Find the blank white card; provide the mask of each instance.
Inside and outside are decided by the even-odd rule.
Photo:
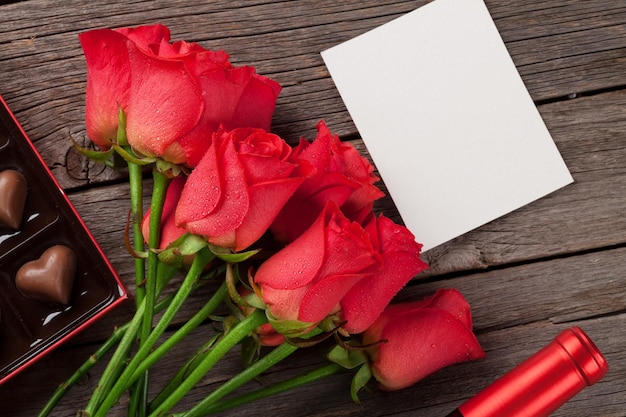
[[[322,56],[347,108],[369,151],[406,225],[427,250],[454,238],[531,202],[572,182],[572,178],[520,77],[483,0],[435,0],[427,5],[355,38],[322,52]]]

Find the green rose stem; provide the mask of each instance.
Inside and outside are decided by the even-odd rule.
[[[98,407],[96,413],[92,409],[88,409],[91,415],[103,417],[107,415],[108,410],[114,405],[125,390],[134,382],[133,376],[140,363],[146,358],[158,340],[179,310],[186,299],[194,288],[197,280],[203,271],[204,267],[214,258],[214,254],[210,251],[208,247],[204,247],[199,252],[195,254],[192,264],[184,280],[177,291],[171,303],[144,343],[138,350],[110,390],[109,390],[101,404],[97,404],[93,408]],[[149,300],[148,290],[144,301]],[[154,212],[150,214],[152,220]],[[219,299],[221,303],[223,297]]]
[[[144,251],[144,239],[141,228],[141,223],[143,219],[143,188],[142,167],[136,163],[128,162],[129,181],[130,187],[131,212],[133,236],[133,246],[135,251],[140,253]],[[139,415],[145,415],[145,404],[147,404],[147,378],[144,377],[139,379],[131,393],[128,415],[132,416]],[[145,293],[143,284],[145,277],[145,260],[141,257],[135,257],[134,261],[135,265],[135,278],[136,288],[135,295],[137,308],[143,300]],[[142,334],[138,343],[143,344]]]
[[[178,343],[207,318],[219,305],[227,295],[226,285],[222,283],[222,286],[218,289],[207,303],[190,319],[182,327],[169,337],[157,348],[142,361],[137,367],[130,378],[131,382],[140,376],[143,372],[154,364],[174,346]],[[114,386],[113,390],[117,389]]]
[[[164,400],[149,416],[152,417],[163,416],[183,398],[202,378],[207,373],[211,370],[214,365],[236,345],[256,328],[268,322],[264,310],[255,310],[253,313],[227,332],[213,347],[210,351],[198,365],[169,397]]]
[[[146,301],[144,317],[138,340],[139,347],[146,343],[153,326],[154,308],[156,300],[156,277],[158,266],[157,254],[152,250],[148,250],[148,271],[146,280],[143,274],[144,268],[136,265],[136,277],[138,297]],[[160,242],[160,225],[169,178],[157,169],[153,167],[153,189],[150,209],[151,213],[149,227],[148,245],[149,249],[158,249]],[[148,374],[147,371],[137,382],[135,388],[131,392],[129,410],[129,415],[134,415],[138,410],[145,410],[147,402]],[[134,242],[136,246],[138,237],[143,238],[140,227],[141,219],[137,217],[133,217]],[[131,196],[131,203],[134,209],[140,206],[140,196]],[[137,179],[131,183],[131,189],[138,189],[134,186],[141,181]],[[141,411],[139,415],[145,415],[145,412]],[[130,162],[129,166],[135,165]]]
[[[216,403],[214,401],[206,402],[206,400],[213,395],[213,393],[190,410],[183,412],[171,414],[171,417],[192,417],[205,416],[240,406],[290,390],[324,378],[339,373],[345,372],[347,369],[336,363],[331,363],[306,373],[272,385]]]
[[[197,366],[204,358],[221,335],[217,333],[203,344],[186,362],[153,399],[149,406],[149,410],[153,410],[159,406],[166,398],[170,396],[173,391],[178,387],[182,380],[184,380],[190,369],[195,369]]]
[[[96,364],[100,358],[104,356],[112,347],[116,345],[127,331],[131,323],[129,322],[116,328],[111,336],[90,356],[88,360],[81,365],[67,380],[60,385],[50,398],[42,410],[39,412],[38,417],[44,417],[49,415],[49,414],[68,391],[73,386]]]
[[[163,356],[175,345],[179,342],[211,315],[214,311],[224,300],[228,293],[225,282],[220,287],[203,307],[177,331],[165,341],[140,363],[130,379],[138,378],[140,374],[146,370],[159,360]]]
[[[73,374],[57,388],[44,407],[36,417],[44,417],[48,416],[63,397],[76,383],[82,379],[103,356],[107,354],[110,349],[117,345],[127,331],[130,326],[130,321],[123,325],[115,328],[112,334]],[[171,294],[158,302],[155,306],[155,312],[160,312],[168,306],[174,296]]]
[[[215,402],[239,387],[251,380],[286,358],[297,350],[297,346],[287,343],[282,343],[262,358],[231,379],[215,390],[190,410],[183,414],[186,417],[200,417],[206,415],[206,410],[211,409]],[[317,328],[305,336],[305,338],[310,338],[322,332]],[[289,386],[283,389],[289,389]]]
[[[125,363],[136,336],[142,324],[146,301],[145,298],[137,308],[133,317],[128,324],[128,328],[119,343],[116,349],[108,363],[85,409],[78,414],[81,416],[88,416],[92,415],[93,411],[101,402],[104,396],[114,383],[116,378],[122,371],[122,367]],[[157,287],[158,292],[162,291],[166,284],[172,277],[175,269],[163,264],[157,277],[158,284]]]
[[[167,187],[169,183],[168,177],[157,169],[153,169],[153,188],[151,200],[148,245],[149,249],[148,256],[148,271],[144,287],[146,304],[146,308],[140,336],[140,341],[146,341],[152,330],[153,323],[154,307],[156,296],[156,278],[159,264],[158,255],[154,250],[159,248],[160,240],[160,226]]]
[[[85,409],[78,415],[88,417],[92,415],[94,410],[102,400],[102,398],[115,381],[118,376],[132,346],[135,338],[142,324],[146,302],[145,298],[136,310],[135,314],[129,323],[129,327],[124,335],[106,367]]]
[[[130,159],[126,159],[128,168],[132,226],[133,234],[133,247],[136,252],[144,252],[144,239],[141,227],[143,216],[143,183],[142,166]],[[142,301],[144,295],[143,282],[145,278],[145,259],[137,256],[135,260],[136,304],[137,308]],[[117,142],[130,156],[135,154],[128,142],[126,134],[126,114],[120,106],[118,117]]]
[[[160,242],[160,226],[167,187],[169,183],[168,177],[157,169],[153,169],[153,187],[150,212],[148,244],[149,248],[148,257],[148,272],[147,277],[144,283],[144,295],[147,301],[146,316],[142,328],[142,333],[145,337],[152,331],[153,308],[155,300],[156,282],[156,276],[159,262],[158,255],[153,249],[158,249]]]
[[[143,188],[142,167],[129,161],[128,166],[130,189],[131,211],[133,238],[133,246],[136,252],[140,253],[144,251],[144,239],[141,228],[141,223],[143,219]],[[145,263],[145,259],[141,257],[134,257],[135,269],[135,278],[136,288],[135,295],[137,307],[143,299],[144,295]]]

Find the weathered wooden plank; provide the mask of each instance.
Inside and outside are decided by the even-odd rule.
[[[421,5],[424,1],[360,2],[358,8],[347,2],[319,2],[297,1],[271,3],[246,1],[233,3],[213,2],[194,4],[173,1],[93,4],[80,1],[67,2],[61,7],[55,2],[31,1],[4,6],[0,15],[0,68],[4,75],[0,92],[9,103],[64,187],[71,188],[118,177],[115,173],[92,168],[87,162],[73,157],[67,139],[70,134],[86,145],[83,117],[84,65],[76,35],[81,31],[96,27],[128,26],[161,21],[171,26],[174,38],[198,41],[206,47],[228,49],[235,63],[256,65],[261,73],[273,76],[285,86],[276,111],[275,124],[277,131],[292,142],[302,135],[311,135],[316,121],[325,117],[340,135],[354,136],[356,131],[321,61],[320,51],[388,21]],[[624,22],[626,13],[622,2],[585,2],[586,7],[558,2],[502,4],[498,2],[487,2],[530,91],[537,100],[552,99],[570,94],[612,88],[621,85],[626,63],[624,59]]]
[[[457,278],[415,284],[405,288],[398,297],[399,302],[421,298],[441,287],[451,286],[462,292],[472,305],[475,328],[480,332],[496,329],[507,328],[545,320],[554,323],[566,323],[593,317],[614,314],[626,311],[626,295],[623,290],[626,283],[624,275],[626,267],[623,261],[626,256],[626,248],[619,248],[560,258],[470,274]]]
[[[527,345],[527,350],[519,350],[519,359],[529,352],[536,343],[537,330],[551,326],[561,327],[591,317],[613,316],[622,321],[624,316],[614,315],[626,310],[626,295],[622,290],[625,284],[626,268],[621,260],[626,256],[626,247],[617,249],[494,270],[441,281],[423,282],[405,288],[397,299],[401,301],[419,299],[433,292],[436,288],[453,286],[461,290],[473,307],[475,328],[489,354],[489,369],[482,361],[480,366],[472,364],[443,372],[442,381],[431,387],[432,379],[412,391],[412,401],[423,403],[422,395],[436,403],[422,410],[427,413],[442,410],[472,393],[475,387],[462,385],[463,376],[473,375],[474,382],[478,371],[485,383],[495,377],[493,373],[505,370],[511,359],[505,351],[516,348],[507,341],[514,340],[514,345]],[[22,394],[29,401],[0,405],[0,409],[11,406],[11,415],[31,415],[39,403],[32,398],[39,398],[45,390],[34,382],[43,381],[50,391],[60,376],[54,372],[68,372],[67,358],[72,358],[71,363],[77,365],[93,348],[89,342],[103,338],[114,323],[130,311],[120,310],[109,316],[53,355],[6,387],[0,387],[0,397],[15,392],[30,393],[37,385],[38,397]],[[124,211],[116,192],[108,192],[109,200],[95,204],[89,201],[102,189],[75,195],[74,199],[80,211],[86,212],[92,207],[103,207],[99,220],[93,215],[85,218],[90,226],[100,225],[103,247],[112,246],[109,252],[113,263],[128,268],[128,257],[118,243],[120,238],[119,222],[110,220]],[[620,339],[602,326],[595,324],[588,326],[599,339],[597,343],[608,348],[611,362],[617,361],[617,366],[626,366]],[[337,404],[337,396],[332,396],[327,406],[338,411],[334,415],[351,415],[359,410],[351,405],[346,394],[345,399]],[[616,407],[623,406],[619,393],[625,393],[623,376],[607,380],[607,390],[618,391],[611,397]],[[81,403],[94,382],[90,381],[86,386],[79,387],[70,397],[69,406],[74,407]],[[460,384],[461,391],[457,390],[443,401],[435,389],[444,383]],[[382,406],[378,396],[368,397],[366,407],[376,410],[378,416],[391,411]],[[392,394],[393,402],[404,408],[407,393]],[[347,384],[345,377],[332,378],[336,385],[328,394]],[[308,390],[298,393],[298,402],[307,400],[315,393]],[[281,371],[280,375],[299,370],[298,366],[310,366],[310,357],[291,371]],[[295,404],[287,402],[285,406],[290,415],[300,415],[293,411]],[[198,298],[187,309],[187,314],[201,302]],[[314,386],[323,390],[327,389],[328,383]],[[126,270],[125,278],[128,283],[132,274]],[[596,415],[608,415],[605,407]],[[51,373],[45,379],[40,372]],[[68,411],[57,415],[74,415]],[[194,398],[200,396],[202,391],[198,390]],[[193,349],[185,343],[184,349]],[[158,381],[158,367],[155,373]]]
[[[626,247],[574,257],[508,268],[430,283],[423,283],[406,288],[398,299],[418,299],[439,288],[452,286],[460,289],[472,305],[476,332],[487,355],[486,360],[449,367],[409,389],[392,393],[364,392],[361,397],[363,404],[361,408],[351,403],[348,392],[349,376],[341,375],[258,404],[238,409],[237,415],[258,415],[259,409],[290,415],[320,416],[325,415],[348,416],[365,415],[444,415],[464,400],[545,345],[562,329],[575,325],[580,326],[593,338],[608,360],[611,370],[604,380],[595,386],[584,391],[554,415],[559,416],[621,416],[626,402],[626,354],[623,348],[623,334],[620,330],[626,317],[626,296],[623,292],[626,268],[620,260],[624,258]],[[71,344],[57,351],[10,384],[0,388],[0,396],[16,397],[16,401],[0,403],[0,411],[16,417],[33,415],[53,387],[71,368],[66,362],[75,366],[91,352],[92,346]],[[319,366],[325,346],[301,352],[267,375],[268,381],[284,378]],[[167,366],[155,367],[152,376],[158,382],[180,364],[210,332],[207,328],[197,330],[192,339],[178,347],[164,362]],[[237,361],[234,355],[226,360],[191,393],[188,401],[197,401],[218,383],[236,373]],[[93,387],[103,365],[98,365],[90,378],[70,393],[59,409],[57,416],[72,416]],[[37,384],[41,398],[20,399],[19,392],[30,392],[32,384]],[[123,416],[123,406],[111,416]]]
[[[611,313],[626,308],[626,295],[623,291],[625,270],[621,261],[626,254],[623,249],[588,254],[584,256],[568,257],[511,268],[499,269],[462,277],[463,279],[441,282],[434,279],[436,275],[445,272],[437,262],[446,263],[446,256],[454,256],[459,269],[471,267],[471,260],[465,259],[459,261],[458,256],[466,247],[459,243],[450,253],[443,252],[440,259],[434,258],[430,282],[406,288],[401,294],[401,299],[413,299],[422,297],[442,285],[452,285],[464,292],[476,310],[475,318],[477,328],[500,328],[518,325],[548,317],[558,323]],[[128,286],[133,289],[133,273],[129,256],[121,245],[122,232],[120,222],[112,220],[122,218],[126,210],[124,201],[115,197],[114,188],[110,187],[108,191],[98,190],[75,194],[73,199],[78,209],[94,232],[100,230],[96,235],[100,243]],[[117,314],[106,317],[88,333],[80,336],[77,341],[83,342],[105,337],[114,325],[118,325],[130,316],[132,306],[128,305]],[[191,299],[188,311],[179,318],[178,322],[189,316],[206,298],[210,287]],[[554,234],[553,240],[558,242],[558,236],[568,231],[574,219],[561,224],[561,229],[552,230]],[[512,256],[518,246],[524,250],[524,244],[509,244],[512,250],[499,256]],[[506,232],[510,237],[523,234],[526,228],[519,224],[517,232]],[[555,288],[576,288],[575,292],[555,292]],[[95,196],[111,198],[95,204],[93,200]],[[583,227],[583,231],[599,226],[593,224]],[[101,216],[91,213],[92,209],[99,209]],[[496,245],[502,243],[495,239],[487,242]],[[614,224],[607,223],[605,233]],[[475,232],[490,235],[489,230]],[[578,236],[584,243],[585,233]],[[594,221],[586,218],[582,223]],[[510,305],[520,306],[511,310]],[[521,236],[527,240],[531,236]],[[492,234],[496,234],[494,227]]]
[[[626,223],[623,211],[626,182],[626,91],[600,92],[622,87],[626,61],[624,29],[626,5],[625,1],[524,1],[487,0],[488,6],[534,99],[546,104],[574,92],[595,95],[538,106],[576,182],[561,190],[426,254],[432,271],[402,290],[398,300],[418,299],[445,285],[459,288],[472,304],[476,330],[488,356],[484,361],[447,368],[412,388],[395,393],[367,392],[362,395],[363,407],[352,404],[348,394],[349,376],[341,375],[224,415],[255,416],[261,414],[323,416],[446,415],[451,409],[551,340],[563,328],[577,324],[586,329],[606,355],[612,370],[601,383],[584,391],[554,416],[623,416],[626,405],[626,360],[622,331],[626,308],[624,255]],[[275,76],[285,86],[276,115],[276,131],[291,141],[302,135],[312,138],[316,121],[325,117],[331,128],[363,149],[350,119],[319,58],[319,51],[389,20],[426,2],[379,1],[345,2],[317,1],[218,1],[197,3],[179,1],[143,1],[97,4],[32,0],[0,8],[0,71],[4,75],[0,89],[48,162],[125,282],[132,288],[132,264],[122,245],[122,230],[128,207],[126,184],[106,183],[121,176],[78,157],[68,144],[70,133],[85,145],[82,104],[84,97],[84,67],[75,34],[92,27],[133,25],[160,20],[172,27],[175,39],[195,40],[209,47],[227,47],[236,62],[257,65],[261,72]],[[0,389],[0,415],[34,416],[55,385],[88,356],[113,326],[130,317],[133,303],[128,303]],[[300,353],[266,376],[270,379],[293,375],[320,364],[321,347]],[[86,401],[102,368],[102,364],[65,399],[53,416],[72,416]],[[236,371],[236,359],[225,361],[190,394],[195,401]],[[186,342],[152,372],[156,386],[195,348]],[[207,298],[209,288],[194,296],[177,322],[187,317]],[[198,343],[212,330],[205,324],[191,339]],[[389,199],[378,205],[387,215],[397,215]],[[124,416],[124,402],[110,416]],[[103,186],[83,190],[93,182]]]

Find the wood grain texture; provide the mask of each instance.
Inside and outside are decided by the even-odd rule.
[[[582,392],[553,415],[575,417],[622,417],[626,415],[626,337],[623,330],[626,314],[626,157],[626,0],[485,0],[509,52],[575,180],[573,184],[424,254],[432,268],[401,291],[398,301],[419,299],[444,286],[460,289],[472,305],[476,332],[487,354],[486,360],[449,367],[408,389],[391,393],[378,391],[373,383],[361,397],[361,407],[351,402],[348,389],[350,374],[338,375],[300,389],[220,415],[357,416],[443,416],[551,340],[562,329],[577,324],[587,331],[604,353],[612,369],[600,383]],[[106,169],[83,158],[71,147],[69,136],[88,147],[84,124],[85,69],[77,34],[93,28],[129,26],[161,22],[171,27],[173,38],[194,41],[209,49],[227,49],[234,63],[255,65],[260,73],[271,76],[283,85],[274,120],[274,130],[293,144],[301,136],[313,139],[317,120],[325,119],[333,131],[367,153],[318,52],[391,20],[428,2],[391,0],[336,1],[324,0],[217,0],[213,1],[145,0],[90,2],[83,0],[32,0],[0,5],[0,94],[5,98],[128,287],[134,291],[132,264],[123,244],[123,222],[128,212],[126,172]],[[131,300],[0,389],[0,416],[29,417],[35,415],[55,386],[88,357],[113,328],[132,316]],[[214,329],[209,322],[153,369],[152,393]],[[298,353],[265,376],[271,382],[323,364],[324,345]],[[56,408],[54,417],[74,416],[86,401],[104,365],[100,363]],[[196,387],[183,405],[189,405],[238,371],[236,352]],[[174,325],[178,325],[206,300],[212,289],[210,285],[194,295]],[[378,201],[376,208],[396,220],[400,220],[391,200]],[[110,415],[125,416],[124,401]]]
[[[626,249],[621,248],[579,256],[524,265],[407,287],[398,298],[399,301],[420,298],[439,288],[454,287],[462,291],[472,305],[477,335],[487,354],[485,360],[450,367],[437,373],[409,389],[390,393],[379,392],[372,386],[372,391],[363,393],[361,408],[350,402],[347,388],[349,375],[339,375],[285,395],[236,410],[237,415],[256,416],[260,409],[293,416],[421,415],[430,416],[443,416],[461,402],[529,356],[552,339],[558,332],[572,325],[578,325],[588,332],[604,353],[611,367],[609,374],[597,385],[584,391],[554,415],[559,416],[621,416],[626,402],[626,354],[623,348],[624,335],[621,329],[626,314],[626,295],[623,290],[626,280],[626,265],[621,261],[626,254]],[[71,348],[60,349],[36,365],[33,370],[17,377],[16,382],[0,389],[0,396],[27,391],[35,384],[40,392],[50,391],[62,377],[88,355],[91,346],[78,345]],[[301,373],[323,364],[324,346],[300,352],[265,376],[270,382]],[[192,352],[195,346],[211,334],[211,326],[207,325],[197,331],[191,339],[162,361],[163,365],[154,368],[153,378],[157,382],[182,364],[182,358]],[[234,356],[221,363],[214,373],[208,375],[190,395],[188,401],[198,401],[209,390],[237,371],[237,360]],[[58,416],[71,416],[94,385],[100,364],[88,380],[71,392],[58,411]],[[44,398],[30,399],[0,404],[0,410],[15,416],[32,416]],[[122,407],[111,416],[124,416]]]
[[[86,162],[77,161],[70,151],[69,134],[86,146],[83,116],[85,69],[77,34],[93,28],[126,26],[161,22],[171,26],[173,38],[195,41],[208,48],[228,50],[235,64],[255,65],[261,73],[273,77],[285,87],[276,110],[275,130],[291,142],[302,136],[312,136],[317,120],[326,119],[331,127],[342,136],[354,136],[356,131],[322,62],[319,52],[388,21],[422,5],[426,1],[363,1],[356,10],[351,3],[326,1],[226,2],[141,1],[98,4],[73,0],[60,5],[52,1],[30,1],[4,6],[0,18],[0,57],[3,80],[0,91],[33,139],[64,188],[71,188],[118,177],[114,172],[104,172]],[[554,2],[530,3],[486,2],[529,90],[536,100],[546,100],[621,86],[626,68],[624,26],[625,2],[591,1],[580,7],[577,2]]]

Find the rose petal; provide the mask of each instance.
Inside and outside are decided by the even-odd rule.
[[[170,40],[170,32],[169,28],[161,24],[155,24],[153,25],[145,25],[132,28],[122,28],[114,29],[114,31],[125,36],[141,49],[145,51],[149,51],[151,47],[164,43],[168,43]]]
[[[299,318],[300,321],[315,323],[321,321],[336,310],[342,297],[349,291],[351,287],[364,278],[366,274],[346,274],[342,275],[327,276],[311,287],[302,299],[300,307]]]
[[[195,231],[189,228],[187,225],[200,219],[201,221],[207,215],[214,210],[222,197],[222,187],[217,167],[217,158],[214,146],[210,146],[198,165],[189,176],[182,192],[180,200],[175,213],[176,224],[181,227],[186,227],[190,232],[195,233]]]
[[[246,217],[236,231],[237,235],[237,244],[234,251],[240,251],[248,247],[258,240],[261,236],[269,227],[274,220],[276,215],[285,203],[302,182],[304,178],[288,178],[254,185],[248,188],[250,208]]]
[[[168,146],[192,129],[198,123],[203,111],[203,101],[202,92],[198,84],[185,67],[183,62],[156,58],[147,55],[131,44],[129,48],[129,56],[131,68],[131,83],[127,122],[127,132],[129,143],[136,149],[143,153],[150,155],[162,155]]]
[[[203,91],[209,91],[212,93],[204,98],[206,107],[205,116],[205,123],[212,124],[216,130],[220,123],[229,130],[239,127],[259,127],[250,122],[245,122],[240,125],[236,125],[232,123],[232,117],[239,101],[246,82],[252,75],[255,69],[248,67],[230,68],[216,67],[208,71],[203,72],[199,77],[200,84]]]
[[[325,240],[324,225],[324,216],[319,216],[312,226],[297,239],[269,259],[260,266],[254,277],[255,282],[262,285],[266,284],[277,289],[293,290],[308,284],[316,277],[324,261]]]
[[[275,222],[272,224],[271,229],[279,241],[288,242],[292,241],[306,230],[323,209],[328,202],[332,201],[340,205],[345,202],[358,186],[358,185],[340,174],[330,174],[325,177],[324,184],[319,184],[318,179],[309,179],[303,183],[295,193],[293,198],[288,201],[277,217]]]
[[[381,216],[376,219],[372,215],[371,222],[365,226],[372,237],[375,247],[379,247],[382,255],[382,267],[354,286],[341,301],[342,309],[342,318],[348,322],[342,327],[350,333],[360,333],[373,323],[400,289],[411,279],[428,266],[420,258],[421,245],[415,242],[413,234],[403,226],[395,224],[388,218]]]
[[[111,143],[117,136],[119,105],[126,111],[129,100],[130,76],[130,66],[127,49],[127,40],[123,35],[108,29],[99,29],[80,34],[79,38],[87,64],[88,73],[86,91],[86,107],[85,112],[87,133],[91,140],[103,149],[108,149]]]
[[[381,335],[388,342],[378,344],[378,351],[372,367],[373,374],[380,383],[382,388],[388,390],[398,390],[409,386],[438,370],[449,365],[465,361],[479,359],[484,357],[484,352],[473,333],[463,324],[446,311],[434,308],[423,308],[410,313],[394,315],[393,319],[388,320]],[[377,341],[371,339],[366,331],[365,344]]]
[[[471,308],[468,302],[458,290],[454,289],[440,289],[434,294],[432,298],[428,299],[428,306],[441,309],[448,312],[470,330],[472,330],[472,321]]]
[[[239,100],[234,110],[230,123],[231,126],[252,126],[259,127],[265,130],[270,130],[273,112],[275,107],[276,99],[281,90],[281,86],[275,81],[259,75],[253,74],[245,85],[242,92]]]
[[[305,295],[308,287],[304,287],[293,289],[278,289],[268,285],[264,285],[262,292],[264,302],[268,307],[271,313],[282,320],[298,320],[299,312],[302,299]]]
[[[369,275],[354,286],[341,301],[342,311],[342,318],[348,322],[342,327],[350,333],[355,334],[361,333],[372,324],[402,287],[421,270],[425,268],[425,264],[421,260],[416,261],[415,256],[407,253],[398,253],[391,259],[386,259],[378,273]]]
[[[362,272],[374,272],[380,265],[381,258],[373,248],[368,235],[360,225],[347,219],[335,204],[331,202],[326,206],[325,211],[327,219],[325,231],[326,231],[325,262],[320,272],[321,276]]]
[[[217,237],[229,232],[235,231],[248,213],[249,207],[249,198],[245,175],[232,141],[228,140],[223,147],[223,153],[219,153],[220,175],[220,180],[222,188],[221,197],[218,203],[212,211],[206,215],[202,223],[202,228],[201,230],[196,227],[196,232],[209,237]],[[216,141],[215,145],[219,148],[219,142]]]

